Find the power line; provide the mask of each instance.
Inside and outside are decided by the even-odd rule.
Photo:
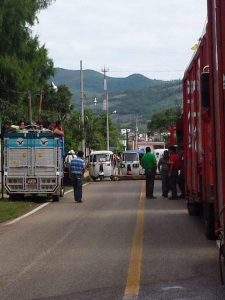
[[[147,70],[147,69],[145,70],[113,70],[111,71],[110,69],[110,73],[117,73],[115,72],[126,73],[130,72],[133,73],[138,73],[136,72],[141,73],[150,72],[154,73],[152,72],[159,73],[167,73],[180,72],[184,72],[184,69],[164,70],[155,70],[151,69]]]

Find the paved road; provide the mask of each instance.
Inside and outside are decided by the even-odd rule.
[[[214,241],[207,241],[204,236],[204,228],[200,218],[188,217],[184,200],[169,200],[160,198],[160,181],[156,182],[156,191],[157,199],[151,200],[144,198],[144,181],[120,181],[116,182],[106,181],[92,183],[84,187],[84,203],[80,204],[75,203],[72,198],[72,193],[67,194],[61,202],[50,204],[34,214],[16,223],[6,226],[0,225],[0,299],[18,300],[23,299],[79,300],[98,299],[110,300],[143,299],[225,299],[225,288],[220,285],[218,269],[218,252]]]

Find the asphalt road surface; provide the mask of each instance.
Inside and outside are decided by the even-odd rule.
[[[145,199],[145,181],[112,181],[94,182],[84,187],[84,202],[80,204],[74,202],[72,193],[67,193],[59,203],[51,203],[33,214],[13,223],[0,224],[0,299],[18,300],[22,299],[55,300],[90,300],[167,299],[225,299],[225,287],[220,284],[218,261],[218,251],[215,241],[209,241],[205,239],[203,223],[201,217],[191,217],[187,214],[185,200],[170,200],[161,198],[161,183],[158,179],[155,183],[155,194],[158,199]]]

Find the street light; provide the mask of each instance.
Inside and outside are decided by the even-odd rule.
[[[42,105],[44,94],[44,90],[43,86],[41,86],[39,94],[40,97],[39,102],[38,117],[38,121],[42,120],[41,119]],[[50,88],[50,89],[53,93],[57,93],[58,91],[58,87],[54,84],[53,80],[50,85],[49,84]],[[32,113],[31,106],[29,111],[30,111],[29,115],[30,123],[32,122]],[[29,94],[29,105],[31,105],[31,94]]]
[[[108,93],[107,86],[106,73],[107,71],[104,67],[103,73],[104,71],[104,88],[105,98],[103,104],[103,108],[105,105],[106,115],[106,137],[107,143],[106,142],[107,147],[106,145],[107,150],[109,150],[109,121],[108,104]]]

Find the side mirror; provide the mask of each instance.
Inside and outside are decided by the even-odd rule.
[[[201,75],[201,93],[202,107],[205,109],[209,111],[210,107],[210,91],[209,76],[209,72],[203,72]]]

